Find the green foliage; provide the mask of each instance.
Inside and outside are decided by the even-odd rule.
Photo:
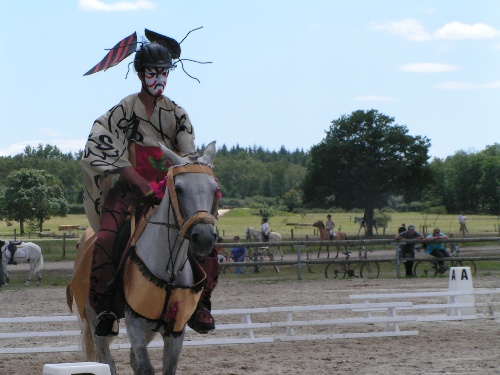
[[[259,208],[259,216],[263,217],[261,218],[264,219],[268,219],[273,216],[273,210],[269,207],[266,205],[264,205]]]
[[[5,219],[21,222],[21,233],[24,233],[24,222],[29,220],[37,223],[41,232],[43,227],[43,222],[55,215],[64,216],[68,212],[67,202],[57,181],[53,176],[42,170],[26,169],[21,170],[10,173],[5,180],[5,190],[0,200],[1,214]]]
[[[368,235],[372,235],[370,225],[372,221],[374,208],[385,207],[389,196],[417,191],[427,184],[425,177],[427,170],[428,150],[431,142],[425,137],[408,135],[408,129],[404,126],[393,124],[395,120],[374,110],[366,111],[358,110],[347,116],[334,120],[323,141],[311,149],[311,163],[307,171],[303,185],[303,202],[312,206],[328,208],[332,203],[349,210],[358,207],[363,207],[369,228]]]
[[[289,212],[293,212],[294,210],[295,209],[301,206],[301,197],[299,193],[295,189],[291,189],[283,195],[283,202],[284,204],[287,208]]]

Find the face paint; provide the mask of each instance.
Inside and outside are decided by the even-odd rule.
[[[149,93],[154,96],[160,96],[164,91],[167,83],[167,79],[169,70],[164,68],[146,68],[144,74],[146,87]]]

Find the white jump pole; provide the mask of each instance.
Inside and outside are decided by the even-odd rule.
[[[110,375],[110,370],[109,365],[95,362],[77,362],[75,363],[67,363],[49,364],[45,364],[43,368],[43,375],[64,375],[81,374],[104,375]]]

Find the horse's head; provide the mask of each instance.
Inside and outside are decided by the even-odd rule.
[[[324,224],[322,221],[322,220],[320,220],[316,221],[313,225],[313,227],[321,228],[326,226]]]
[[[162,145],[160,145],[164,154],[173,165],[167,175],[167,188],[170,200],[179,230],[184,237],[189,240],[190,249],[195,256],[205,256],[211,251],[215,244],[217,236],[215,228],[220,190],[212,169],[211,161],[215,154],[215,142],[211,142],[206,148],[203,156],[196,158],[179,156]]]

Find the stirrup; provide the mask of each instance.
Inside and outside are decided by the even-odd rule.
[[[202,308],[200,309],[196,309],[195,311],[187,323],[189,327],[198,333],[205,334],[212,330],[216,329],[215,328],[214,320],[210,312],[207,308]]]
[[[119,335],[119,325],[117,316],[113,312],[109,311],[104,311],[97,315],[95,326],[95,335],[100,337],[115,336]]]

